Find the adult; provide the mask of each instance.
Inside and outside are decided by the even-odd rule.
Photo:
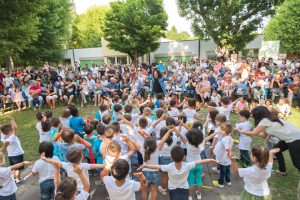
[[[150,92],[154,93],[155,94],[166,94],[166,86],[164,82],[165,81],[169,81],[169,78],[164,77],[160,71],[156,69],[154,71],[153,69],[153,74],[150,78],[151,82],[150,87]]]
[[[278,161],[279,169],[278,173],[282,175],[286,175],[286,169],[285,162],[283,154],[284,151],[289,150],[290,155],[294,166],[300,171],[300,129],[291,124],[290,123],[278,118],[278,117],[273,115],[265,106],[257,106],[251,112],[254,119],[254,123],[256,128],[251,131],[247,131],[236,129],[239,133],[244,134],[250,136],[260,136],[262,137],[273,136],[281,140],[273,148],[280,148],[280,152],[276,153],[276,157]]]
[[[160,61],[159,65],[157,65],[157,70],[161,72],[162,73],[165,71],[166,67],[164,63],[162,62],[164,61]]]
[[[29,104],[29,105],[32,109],[36,109],[33,104],[33,101],[38,101],[39,103],[39,108],[40,110],[43,104],[42,91],[42,87],[40,86],[38,81],[34,81],[32,86],[30,88],[30,92],[29,90],[30,96],[28,100]]]
[[[198,81],[196,89],[197,94],[200,95],[201,99],[203,103],[204,103],[206,99],[207,101],[210,96],[211,92],[211,85],[206,74],[203,75],[203,80],[199,81]]]
[[[57,91],[54,85],[54,84],[51,83],[53,82],[49,82],[46,89],[46,102],[50,108],[51,109],[55,109],[55,106],[58,95],[57,97]]]

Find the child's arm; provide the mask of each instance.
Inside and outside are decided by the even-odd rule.
[[[170,134],[174,131],[175,131],[175,128],[172,128],[171,130],[170,128],[160,141],[158,145],[157,146],[158,149],[161,150],[165,142],[168,138]]]
[[[269,163],[273,164],[274,158],[276,153],[280,152],[280,148],[276,148],[269,151],[269,159],[268,163]]]
[[[234,157],[230,157],[231,161],[231,169],[233,174],[237,176],[238,174],[238,166],[236,160],[236,158]]]
[[[134,129],[134,125],[129,121],[126,119],[125,118],[123,115],[118,114],[117,118],[118,116],[118,120],[119,119],[129,126],[133,129]]]
[[[103,169],[105,166],[102,164],[90,164],[90,169]]]
[[[137,170],[138,171],[140,171],[145,168],[150,169],[157,170],[161,170],[161,165],[152,165],[144,164],[140,166]]]
[[[81,143],[81,144],[85,145],[86,148],[92,148],[92,145],[87,141],[81,138],[80,136],[76,135],[73,137]]]
[[[180,138],[183,143],[186,144],[187,142],[187,141],[183,135],[182,135],[178,129],[175,129],[175,131],[176,135]]]
[[[167,117],[168,117],[168,113],[167,112],[165,113],[157,120],[153,123],[152,128],[154,128],[162,121]]]
[[[31,165],[33,163],[28,161],[22,161],[24,162],[20,163],[10,166],[11,170],[19,169],[20,168],[27,165]]]
[[[11,142],[5,142],[1,148],[0,147],[0,152],[2,152],[7,149],[7,148],[10,143]]]
[[[45,153],[43,152],[42,154],[41,152],[40,159],[51,164],[55,166],[60,166],[61,168],[62,163],[60,161],[56,161],[45,157]]]
[[[90,188],[90,184],[88,180],[84,174],[83,173],[83,169],[78,166],[74,165],[73,166],[73,170],[80,178],[83,185],[83,191],[84,191],[88,193]]]
[[[136,142],[137,141],[131,140],[132,143],[139,152],[141,149],[141,145]]]
[[[205,143],[206,142],[210,140],[216,136],[217,132],[214,133],[210,135],[205,138],[204,139]]]
[[[129,149],[128,156],[130,158],[131,158],[135,151],[135,146],[130,138],[125,135],[121,135],[121,137],[122,141],[126,143]]]
[[[16,134],[17,125],[13,117],[8,117],[10,118],[10,122],[12,126],[13,130],[13,134]]]
[[[205,160],[195,161],[195,166],[204,164],[213,163],[217,163],[219,162],[214,159],[203,159]]]
[[[133,173],[134,176],[138,178],[141,185],[140,190],[141,191],[146,190],[148,185],[147,181],[145,177],[142,172],[136,172],[138,173]]]

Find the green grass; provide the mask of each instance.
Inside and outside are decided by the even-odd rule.
[[[25,159],[30,161],[38,159],[38,152],[39,138],[38,133],[35,127],[37,122],[35,118],[36,111],[30,110],[25,110],[27,111],[14,112],[0,115],[0,125],[8,122],[8,116],[11,115],[15,120],[18,126],[17,130],[17,134],[21,142],[23,148],[25,152]],[[276,175],[274,175],[269,179],[269,183],[271,187],[273,198],[275,200],[296,200],[296,191],[299,180],[299,173],[292,163],[288,152],[283,153],[285,156],[288,175],[287,177],[283,177]],[[92,105],[87,105],[83,108],[79,108],[81,116],[86,117],[93,117],[97,111],[97,108]],[[292,118],[287,121],[289,121],[299,127],[300,127],[299,118],[300,120],[300,112],[294,109]],[[61,112],[64,107],[58,107],[53,113],[54,116],[60,116]],[[237,115],[232,113],[231,120],[233,126],[238,120]],[[264,144],[264,141],[260,138],[253,138],[254,143]],[[204,121],[207,111],[202,108],[201,117]],[[274,169],[277,169],[277,165],[275,162]]]

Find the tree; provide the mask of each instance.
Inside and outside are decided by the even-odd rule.
[[[300,0],[287,0],[281,5],[280,5],[276,11],[276,15],[271,19],[264,31],[264,40],[280,40],[280,51],[290,53],[300,53],[300,30],[299,32],[300,24]]]
[[[73,33],[72,38],[69,45],[69,48],[80,48],[97,47],[101,46],[101,37],[103,37],[103,32],[102,28],[104,25],[104,20],[106,13],[111,9],[107,6],[94,6],[87,10],[84,14],[76,16],[76,18],[75,22],[73,26]]]
[[[0,0],[0,63],[9,62],[10,58],[18,60],[20,54],[28,44],[37,39],[38,35],[38,21],[37,14],[41,7],[40,0],[25,0],[21,2],[18,0]],[[11,70],[9,67],[9,71]]]
[[[72,0],[43,0],[43,6],[38,15],[39,22],[38,25],[39,32],[37,40],[31,42],[25,49],[21,56],[23,62],[26,62],[30,64],[40,64],[46,61],[51,62],[58,62],[62,60],[63,52],[66,47],[67,41],[69,40],[71,28],[70,24],[71,24],[72,9],[73,7]]]
[[[243,49],[247,43],[253,40],[256,36],[256,31],[262,24],[264,18],[274,13],[275,5],[279,4],[282,0],[242,0],[244,1],[238,0],[177,0],[179,8],[179,12],[181,16],[184,16],[192,21],[192,28],[195,34],[196,35],[203,39],[212,39],[222,50],[223,48],[239,50]]]
[[[115,2],[111,3],[111,9],[106,16],[104,32],[104,38],[109,42],[108,47],[115,50],[128,54],[132,61],[135,67],[137,67],[139,57],[155,50],[159,47],[159,38],[164,37],[167,25],[167,15],[164,9],[162,0],[128,0],[125,2]]]
[[[193,38],[189,35],[189,33],[185,31],[181,32],[178,32],[175,26],[172,26],[170,30],[166,32],[166,38],[169,39],[178,41],[183,40],[188,40]]]

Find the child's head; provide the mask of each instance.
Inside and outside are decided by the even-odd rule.
[[[166,120],[166,126],[168,127],[177,125],[176,124],[176,122],[174,118],[170,117],[169,116]]]
[[[47,119],[52,118],[53,114],[53,112],[51,111],[46,111],[45,114]]]
[[[45,113],[41,112],[37,112],[36,114],[36,118],[38,121],[42,121],[43,117],[43,114]]]
[[[71,129],[66,129],[62,132],[61,136],[63,140],[67,143],[72,143],[74,140],[75,132]]]
[[[121,112],[122,110],[122,105],[118,104],[115,104],[113,108],[114,112],[117,113]]]
[[[128,162],[124,159],[120,159],[118,160],[112,165],[111,170],[111,175],[117,180],[124,180],[127,176],[129,172],[129,166]]]
[[[47,119],[46,120],[41,122],[41,127],[43,132],[49,132],[52,126],[52,125],[51,121],[53,120]]]
[[[221,105],[224,106],[228,105],[230,103],[230,99],[227,97],[222,97],[221,100]]]
[[[114,103],[118,103],[120,99],[121,98],[117,95],[114,95],[113,97],[113,101]]]
[[[102,112],[106,111],[107,109],[107,105],[103,104],[100,104],[99,106],[99,110]]]
[[[94,129],[95,130],[99,122],[98,120],[92,119],[90,122],[91,126],[92,125]]]
[[[192,126],[193,129],[197,129],[202,131],[203,127],[202,123],[199,121],[195,121]]]
[[[215,110],[215,109],[216,106],[217,108],[217,104],[214,102],[209,102],[208,105],[211,106],[211,107],[208,107],[209,112],[211,110]],[[213,107],[215,108],[211,108],[212,107]]]
[[[137,99],[133,99],[131,102],[132,106],[134,107],[139,106],[139,101]]]
[[[76,147],[73,147],[68,151],[67,156],[66,156],[69,161],[70,162],[74,164],[79,164],[81,163],[83,158],[83,154],[82,150]]]
[[[223,123],[226,122],[226,116],[221,114],[217,114],[215,120],[217,126],[219,126]]]
[[[110,115],[107,114],[102,117],[102,121],[105,125],[109,125],[111,121],[111,119]]]
[[[272,100],[268,99],[265,101],[265,105],[268,106],[272,105]]]
[[[203,134],[201,130],[200,129],[196,129],[194,128],[190,130],[189,130],[186,135],[186,137],[189,143],[190,144],[196,147],[197,149],[199,146],[203,141]]]
[[[245,121],[249,119],[251,115],[251,113],[247,110],[243,110],[239,112],[239,115],[240,121]]]
[[[144,160],[146,163],[149,159],[150,161],[150,157],[152,153],[156,150],[157,144],[155,139],[151,138],[146,138],[144,142],[144,147],[145,151],[144,156]]]
[[[58,186],[57,188],[57,192],[55,198],[55,200],[69,200],[74,199],[77,194],[77,183],[75,179],[71,177],[67,177],[63,179],[62,180]]]
[[[115,133],[119,133],[120,131],[120,123],[116,121],[112,123],[112,126],[116,127],[115,128]]]
[[[224,123],[221,124],[221,130],[225,132],[226,135],[229,135],[232,131],[232,125],[229,123],[224,122]]]
[[[158,119],[161,118],[164,113],[164,110],[162,109],[158,109],[156,112],[156,116]]]
[[[280,98],[279,101],[279,105],[283,105],[288,103],[288,100],[285,98]]]
[[[68,109],[63,109],[62,112],[61,117],[65,119],[69,118],[70,116],[70,110]]]
[[[243,103],[246,101],[246,97],[242,96],[242,98],[241,96],[239,100],[242,104]]]
[[[160,139],[162,139],[168,131],[170,129],[167,127],[163,127],[162,129],[161,127],[160,134]],[[165,144],[166,142],[169,147],[173,142],[172,134],[171,133],[165,142]]]
[[[70,114],[74,117],[78,116],[79,112],[76,106],[72,106],[68,109],[70,110]]]
[[[181,146],[177,145],[176,145],[172,148],[171,153],[171,157],[174,162],[178,163],[183,161],[185,156],[184,153],[184,151]]]
[[[148,107],[144,108],[144,109],[143,113],[145,117],[147,117],[151,116],[151,109]]]
[[[262,169],[266,169],[265,168],[268,163],[269,157],[269,151],[263,147],[259,145],[253,145],[251,149],[251,158],[254,163],[256,163],[257,166]]]
[[[183,123],[186,123],[187,122],[187,118],[186,115],[182,114],[181,113],[178,117],[178,121],[179,119],[181,122],[181,119]]]
[[[86,123],[84,126],[84,130],[85,134],[89,135],[93,133],[94,129],[94,126],[91,124]]]
[[[109,139],[112,139],[114,136],[115,130],[115,126],[109,126],[105,127],[105,137]]]
[[[8,135],[12,133],[13,132],[13,128],[11,124],[7,124],[2,126],[1,127],[1,131],[4,135]]]
[[[118,142],[114,140],[111,142],[110,142],[107,148],[108,155],[112,156],[113,157],[118,157],[120,155],[121,151],[121,147],[119,143],[120,142]]]
[[[105,135],[105,125],[101,123],[99,123],[96,128],[96,130],[99,136],[100,135]]]
[[[212,96],[215,96],[213,97],[217,96],[217,91],[215,90],[212,91]]]
[[[159,93],[160,94],[157,94],[156,98],[157,96],[157,100],[163,100],[163,94]]]
[[[132,115],[130,113],[126,113],[124,116],[124,118],[128,121],[132,121]]]
[[[143,129],[144,129],[148,126],[148,122],[147,118],[143,117],[141,117],[138,122],[139,127]]]
[[[175,107],[177,102],[175,101],[177,100],[172,100],[174,99],[170,100],[170,105],[171,107]]]
[[[215,124],[216,117],[219,113],[218,110],[212,109],[214,110],[209,111],[209,115],[211,122]]]
[[[257,106],[259,104],[259,100],[257,99],[253,99],[252,102],[252,106]]]
[[[40,142],[39,149],[39,154],[45,153],[45,157],[48,158],[52,158],[53,156],[54,148],[51,142],[45,141],[41,143]]]
[[[131,113],[133,109],[134,108],[130,105],[126,105],[124,108],[125,113]]]
[[[195,108],[196,104],[196,102],[197,102],[195,98],[191,98],[189,99],[188,100],[188,106],[191,108]]]
[[[60,118],[58,117],[52,117],[51,119],[51,123],[54,128],[60,128],[61,124]]]

